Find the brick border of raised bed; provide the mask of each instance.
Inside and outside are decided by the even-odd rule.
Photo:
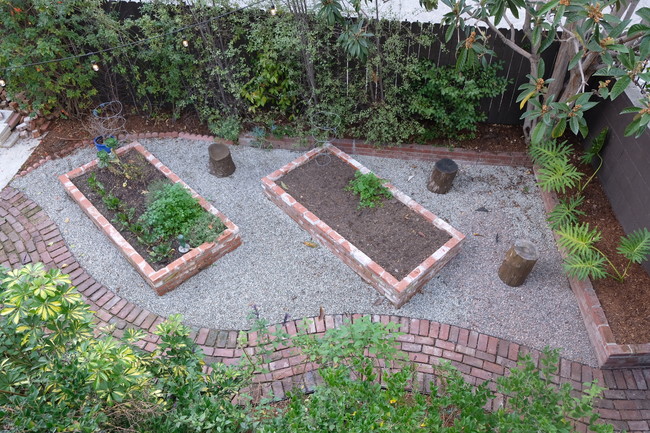
[[[262,179],[262,183],[265,194],[315,239],[338,257],[399,309],[442,269],[445,264],[459,252],[465,236],[446,222],[429,211],[389,183],[384,184],[391,192],[395,198],[430,222],[433,226],[448,233],[451,238],[442,246],[400,281],[307,209],[275,182],[287,173],[326,152],[338,158],[363,174],[371,171],[332,144],[327,144],[320,148],[315,148]]]
[[[134,142],[115,151],[120,155],[132,149],[140,153],[153,165],[171,181],[175,183],[180,183],[191,192],[192,196],[198,199],[201,206],[207,211],[220,218],[227,228],[214,242],[207,242],[191,250],[163,268],[156,271],[122,236],[115,228],[92,204],[78,189],[71,180],[95,168],[97,164],[97,159],[92,161],[65,174],[59,176],[59,180],[63,185],[68,194],[77,202],[83,211],[99,229],[103,231],[111,241],[144,279],[155,291],[158,295],[162,295],[172,290],[185,281],[226,254],[234,250],[242,243],[239,233],[239,229],[234,223],[191,188],[159,160],[142,146],[139,142]]]
[[[570,286],[577,299],[579,308],[589,337],[593,347],[599,364],[602,369],[650,367],[650,343],[636,344],[617,344],[599,299],[596,294],[590,279],[580,280],[568,276]],[[550,213],[558,202],[557,194],[541,191],[542,198],[546,212]],[[559,236],[554,233],[558,249],[563,258],[566,257],[566,253],[557,243]],[[534,172],[538,178],[538,167],[534,166]]]

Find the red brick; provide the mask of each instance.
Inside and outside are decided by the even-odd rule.
[[[473,368],[472,369],[470,373],[470,375],[479,379],[488,380],[492,379],[492,373],[486,371],[481,369]]]

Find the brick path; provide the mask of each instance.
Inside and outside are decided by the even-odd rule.
[[[95,314],[99,325],[115,324],[114,336],[121,337],[126,327],[142,328],[148,334],[140,346],[147,350],[153,350],[159,338],[151,333],[165,318],[139,307],[116,295],[87,274],[72,255],[62,237],[58,228],[39,206],[17,190],[8,187],[0,192],[0,265],[15,268],[28,263],[40,261],[51,267],[58,267],[71,276],[73,283],[84,296]],[[534,359],[539,358],[539,351],[475,331],[430,321],[383,315],[371,317],[375,321],[400,323],[403,334],[399,339],[401,347],[418,366],[419,378],[424,385],[433,379],[433,364],[440,358],[449,360],[473,383],[496,378],[514,365],[519,353],[531,353]],[[600,385],[607,388],[597,406],[603,419],[619,429],[637,433],[650,432],[650,369],[627,369],[605,370],[562,359],[559,372],[560,380],[571,383],[576,389],[581,389],[581,383],[597,379]],[[279,398],[297,384],[311,390],[319,380],[313,372],[314,366],[305,362],[305,358],[292,348],[284,348],[272,354],[269,373],[257,378],[265,391],[272,390]],[[208,362],[236,363],[242,353],[237,347],[238,331],[201,328],[194,331],[194,338],[206,354]],[[309,333],[320,333],[343,324],[345,320],[357,320],[361,314],[327,315],[322,320],[317,317],[309,324]],[[301,320],[291,320],[282,325],[289,334],[295,334],[301,326]],[[255,341],[253,334],[248,339]]]

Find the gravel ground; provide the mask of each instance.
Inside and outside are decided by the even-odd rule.
[[[405,306],[397,310],[356,274],[326,249],[306,247],[309,235],[263,195],[260,179],[298,156],[298,152],[237,147],[230,149],[238,170],[231,177],[220,179],[207,174],[207,143],[176,139],[141,140],[143,145],[239,226],[243,245],[165,296],[157,297],[119,252],[67,196],[55,177],[93,159],[94,151],[87,148],[61,160],[51,161],[24,177],[15,179],[12,184],[40,204],[57,224],[76,258],[94,278],[135,303],[164,316],[180,312],[189,325],[225,329],[247,328],[251,305],[257,305],[262,316],[272,322],[317,315],[321,306],[330,314],[351,312],[400,315],[428,319],[469,328],[539,349],[547,345],[561,348],[564,357],[596,366],[596,361],[576,301],[562,272],[561,260],[547,225],[539,193],[530,170],[522,168],[462,165],[451,190],[447,195],[436,195],[425,189],[431,163],[360,156],[355,157],[379,176],[391,180],[394,185],[465,234],[467,238],[462,250],[428,285]],[[512,288],[499,281],[497,270],[506,250],[519,237],[531,240],[539,248],[540,258],[524,286]]]

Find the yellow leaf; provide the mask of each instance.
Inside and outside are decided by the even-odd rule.
[[[520,109],[523,109],[528,100],[534,95],[536,91],[534,90],[527,94],[526,97],[521,101],[520,105]]]
[[[318,248],[318,245],[316,243],[309,241],[304,241],[303,244],[311,248]]]

